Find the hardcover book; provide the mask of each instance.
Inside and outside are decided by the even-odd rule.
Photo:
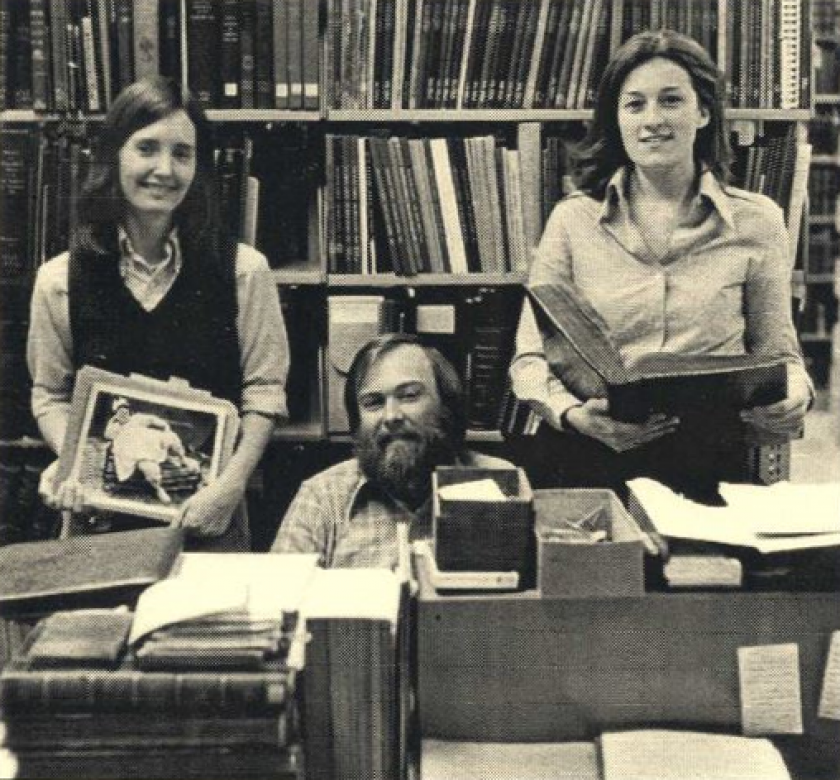
[[[67,608],[70,604],[91,606],[101,604],[111,595],[132,593],[136,596],[142,588],[167,576],[183,545],[183,530],[168,528],[152,528],[139,530],[12,545],[0,548],[0,569],[3,573],[0,589],[0,612],[21,611],[46,611],[52,604]]]
[[[533,302],[542,334],[547,359],[552,370],[573,394],[581,398],[604,397],[609,398],[610,412],[615,419],[631,422],[642,422],[654,413],[677,415],[683,425],[693,423],[704,427],[715,421],[740,431],[737,414],[740,410],[783,400],[787,393],[786,363],[780,358],[746,354],[737,356],[682,355],[666,353],[651,353],[630,366],[626,365],[604,321],[582,294],[571,285],[562,283],[530,286],[527,292]]]

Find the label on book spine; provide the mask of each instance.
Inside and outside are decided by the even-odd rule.
[[[831,638],[831,642],[825,669],[818,712],[820,718],[830,719],[840,721],[840,631],[833,631]]]

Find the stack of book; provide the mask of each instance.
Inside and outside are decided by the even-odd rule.
[[[144,671],[167,670],[215,669],[258,670],[273,662],[289,663],[289,653],[299,644],[298,619],[299,603],[314,573],[316,555],[271,556],[202,554],[182,555],[176,575],[149,587],[139,598],[129,641],[136,654],[137,667]],[[224,572],[224,576],[210,577],[212,570]],[[291,659],[292,666],[301,665],[299,660]]]
[[[64,612],[39,623],[21,652],[0,674],[0,705],[6,750],[12,754],[19,777],[173,777],[231,777],[300,778],[301,767],[295,700],[296,676],[304,664],[303,633],[281,624],[281,615],[296,614],[315,570],[315,556],[189,554],[182,556],[170,582],[178,583],[177,590],[162,588],[138,607],[132,621],[130,612]],[[232,583],[231,591],[247,592],[247,614],[250,621],[244,635],[256,624],[260,637],[271,635],[270,650],[261,654],[260,664],[238,663],[240,643],[232,637],[244,624],[223,619],[225,594],[207,585],[215,580]],[[136,633],[179,613],[191,602],[193,611],[219,615],[219,620],[196,621],[172,640],[177,653],[150,653],[151,663],[134,652],[129,627]],[[211,657],[202,657],[208,641],[211,647]],[[263,632],[271,614],[275,626]],[[230,652],[218,651],[217,643]]]

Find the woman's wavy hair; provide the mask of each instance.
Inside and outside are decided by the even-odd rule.
[[[724,77],[704,48],[692,38],[669,29],[642,32],[630,38],[615,52],[604,72],[599,85],[593,119],[586,136],[574,153],[575,161],[575,180],[579,189],[600,201],[604,198],[608,182],[619,168],[630,163],[621,138],[618,119],[618,99],[625,80],[634,69],[654,58],[663,58],[673,61],[688,73],[700,103],[709,114],[709,123],[697,132],[694,151],[698,166],[711,171],[722,181],[728,180],[731,152],[725,127],[723,105]]]
[[[443,423],[451,444],[457,453],[463,448],[467,430],[466,400],[462,382],[455,368],[436,348],[423,344],[418,335],[405,333],[392,333],[375,338],[363,346],[356,355],[349,370],[345,387],[344,398],[351,433],[355,434],[360,423],[359,392],[370,371],[385,355],[403,346],[415,346],[422,350],[431,364],[443,410]]]
[[[184,199],[175,211],[174,223],[179,229],[179,239],[219,255],[219,224],[218,200],[214,191],[212,130],[202,107],[192,95],[173,79],[158,76],[139,80],[126,87],[115,99],[93,146],[90,164],[78,203],[76,229],[71,240],[72,247],[100,254],[112,252],[116,247],[116,227],[124,217],[125,201],[119,178],[119,151],[132,134],[179,111],[184,111],[195,126],[197,143],[195,177]]]

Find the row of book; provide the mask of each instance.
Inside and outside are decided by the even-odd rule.
[[[828,166],[816,165],[811,169],[808,187],[811,214],[832,217],[834,216],[837,202],[840,195],[840,168],[832,165]]]
[[[726,60],[724,69],[730,90],[729,103],[734,107],[793,109],[810,106],[811,63],[810,0],[736,0],[728,4],[729,14],[726,29]]]
[[[815,225],[810,227],[808,262],[808,273],[819,275],[834,274],[835,265],[840,258],[840,234],[832,225]]]
[[[740,0],[729,5],[722,21],[718,0],[523,0],[331,0],[325,5],[304,0],[218,0],[36,0],[4,4],[0,21],[4,55],[0,60],[0,108],[98,112],[106,110],[119,90],[136,78],[158,71],[186,82],[206,107],[230,108],[337,109],[490,108],[544,108],[577,109],[590,107],[606,60],[621,42],[640,30],[669,27],[693,36],[717,58],[717,29],[724,23],[727,39],[725,68],[732,85],[731,104],[739,107],[792,108],[808,106],[810,41],[808,0]]]
[[[377,273],[389,271],[409,276],[419,273],[524,272],[528,266],[528,246],[523,215],[521,153],[501,146],[493,136],[425,138],[348,136],[328,135],[325,209],[326,255],[330,273]]]
[[[368,340],[384,333],[407,332],[421,335],[424,342],[435,347],[452,363],[462,380],[465,392],[467,424],[471,430],[498,430],[508,369],[513,352],[522,294],[520,289],[495,288],[454,296],[448,291],[418,290],[416,296],[376,295],[332,295],[328,297],[328,340],[325,378],[327,431],[332,434],[347,434],[349,429],[344,400],[346,377],[356,351]]]
[[[39,484],[42,473],[54,456],[44,447],[19,448],[1,447],[0,452],[0,546],[28,541],[40,541],[57,536],[60,520],[59,514],[42,505],[39,495]]]
[[[246,108],[317,109],[320,103],[320,73],[319,4],[300,0],[56,0],[4,3],[0,17],[3,55],[0,59],[0,108],[99,112],[107,110],[117,93],[137,78],[159,72],[188,84],[205,107]]]
[[[819,95],[834,95],[840,92],[840,50],[837,42],[827,43],[817,42],[814,47],[814,92]]]

